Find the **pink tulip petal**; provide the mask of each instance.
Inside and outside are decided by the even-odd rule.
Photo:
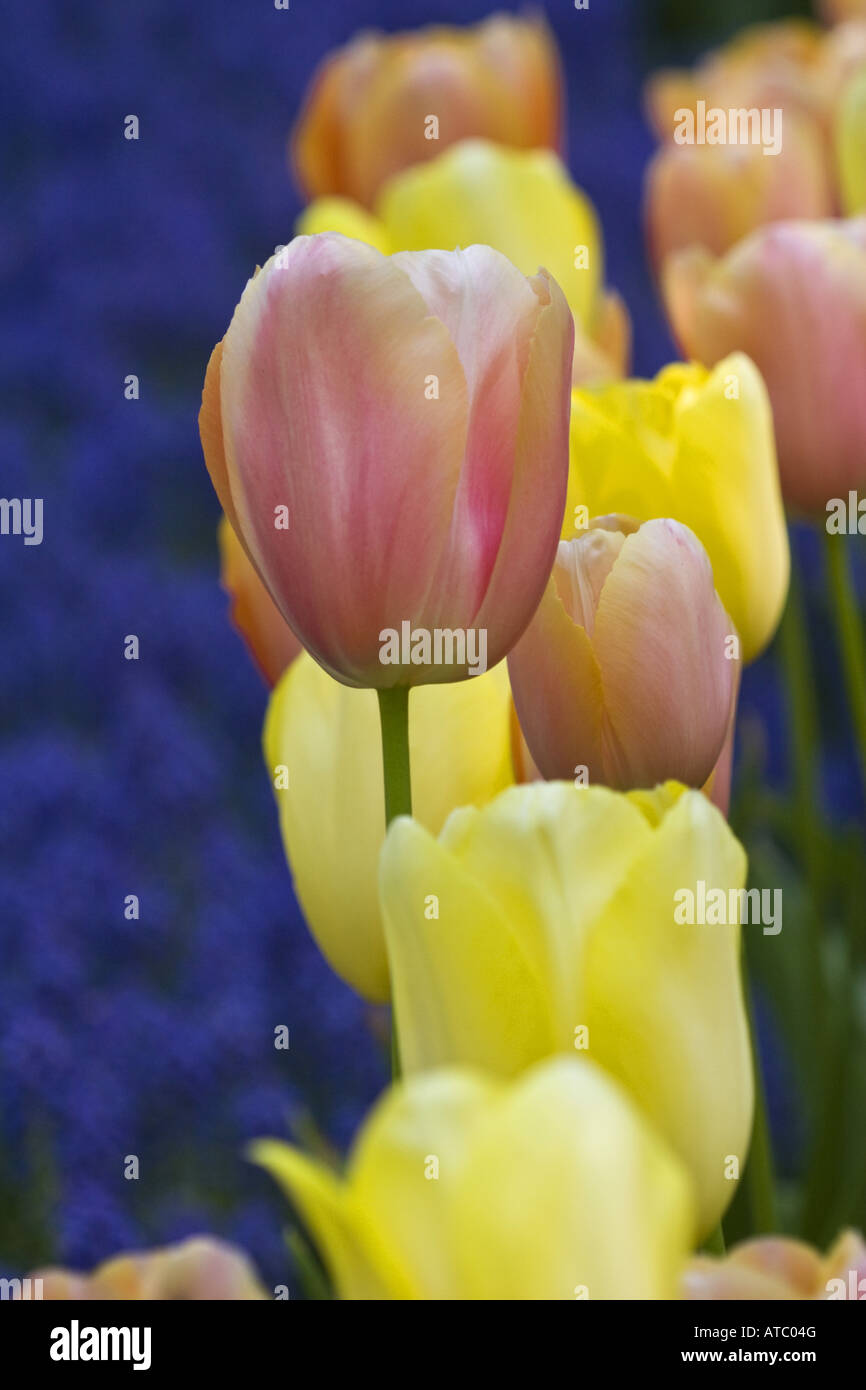
[[[449,527],[466,441],[468,400],[465,376],[450,335],[397,264],[361,243],[326,234],[298,238],[247,286],[225,339],[222,369],[222,415],[227,471],[236,510],[258,567],[290,623],[324,667],[348,683],[380,684],[378,632],[418,618]],[[290,530],[274,533],[275,507],[289,507]],[[439,399],[426,399],[425,383],[431,374],[439,378]]]
[[[727,730],[736,677],[736,662],[725,657],[725,640],[732,632],[731,624],[716,596],[708,557],[692,531],[673,520],[662,519],[648,522],[626,540],[604,586],[597,610],[593,643],[603,678],[606,716],[604,732],[608,784],[615,786],[649,786],[672,777],[694,787],[703,785],[720,755]]]
[[[473,623],[490,631],[488,660],[491,665],[504,656],[527,626],[540,601],[555,558],[565,504],[568,476],[568,453],[571,398],[570,391],[574,337],[573,318],[558,283],[543,272],[531,281],[542,305],[525,372],[511,492],[501,545],[484,599]],[[502,614],[509,615],[509,632],[502,631]]]

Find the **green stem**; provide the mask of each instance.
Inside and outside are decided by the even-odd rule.
[[[752,1048],[754,1087],[754,1116],[750,1149],[745,1175],[751,1210],[753,1234],[768,1234],[777,1231],[774,1171],[770,1131],[767,1117],[766,1096],[758,1048],[758,1041],[752,994],[747,981],[746,987]]]
[[[726,1250],[726,1245],[721,1220],[716,1228],[712,1231],[705,1241],[702,1248],[705,1253],[716,1256],[724,1257]]]
[[[396,687],[378,692],[382,737],[386,827],[399,815],[412,815],[408,726],[409,687]]]
[[[833,535],[825,533],[825,546],[833,611],[837,634],[841,650],[846,691],[850,708],[863,785],[866,791],[866,641],[855,589],[847,537],[843,534]]]
[[[412,815],[408,718],[409,688],[404,686],[378,690],[382,741],[386,827],[399,815]],[[396,1013],[392,1002],[391,1048],[392,1079],[397,1080],[401,1074]]]

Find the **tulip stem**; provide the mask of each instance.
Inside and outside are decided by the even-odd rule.
[[[382,743],[385,809],[386,827],[398,816],[412,814],[409,742],[409,687],[394,687],[378,690]],[[397,1080],[401,1073],[396,1012],[392,1001],[391,1034],[391,1058],[392,1080]]]
[[[832,535],[825,533],[825,543],[831,595],[837,634],[841,650],[846,691],[850,708],[864,791],[866,791],[866,641],[860,616],[847,539],[844,534]]]
[[[409,687],[396,687],[378,690],[382,740],[386,827],[397,817],[412,814],[408,724]]]

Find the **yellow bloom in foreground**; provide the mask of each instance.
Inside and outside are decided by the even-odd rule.
[[[446,249],[486,243],[507,256],[523,273],[533,275],[543,266],[562,288],[574,314],[579,332],[577,368],[586,378],[601,379],[622,373],[630,346],[627,316],[618,296],[603,294],[603,245],[597,216],[590,200],[572,181],[562,161],[550,150],[514,150],[480,140],[466,140],[391,179],[379,195],[372,215],[349,200],[331,196],[310,204],[296,223],[299,235],[335,231],[364,240],[388,254],[404,250]]]
[[[734,353],[709,370],[697,364],[672,364],[651,381],[634,380],[574,391],[572,401],[570,479],[561,539],[573,539],[593,516],[621,513],[641,521],[668,516],[686,525],[699,537],[711,560],[716,589],[742,640],[744,661],[753,660],[768,644],[779,621],[787,593],[790,560],[768,394],[756,366],[742,353]]]
[[[265,761],[275,789],[281,828],[298,898],[311,931],[332,968],[357,991],[372,1000],[383,1001],[389,997],[388,969],[377,892],[377,862],[385,831],[381,738],[376,694],[373,690],[349,688],[334,680],[307,654],[302,652],[273,691],[264,731]],[[410,705],[409,728],[414,810],[421,823],[436,834],[455,806],[484,803],[514,781],[511,760],[511,699],[505,663],[488,672],[456,684],[416,688]]]
[[[380,884],[403,1068],[406,1074],[459,1062],[511,1076],[546,1055],[581,1050],[621,1081],[689,1168],[698,1187],[701,1233],[712,1230],[731,1198],[746,1155],[752,1116],[750,1049],[739,970],[739,926],[676,922],[680,889],[699,895],[697,885],[738,891],[745,882],[746,856],[717,809],[702,795],[670,782],[652,792],[618,794],[604,788],[540,783],[508,789],[484,810],[456,810],[437,839],[408,817],[391,826],[381,857]]]
[[[282,1183],[316,1239],[342,1299],[481,1300],[662,1299],[677,1297],[677,1281],[693,1237],[692,1194],[684,1171],[618,1087],[586,1060],[558,1059],[544,1064],[510,1085],[467,1069],[451,1069],[415,1078],[391,1089],[364,1125],[343,1178],[284,1143],[269,1139],[254,1146],[253,1155]]]

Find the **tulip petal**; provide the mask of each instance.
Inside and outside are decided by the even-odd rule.
[[[250,1146],[250,1157],[273,1176],[297,1207],[314,1237],[332,1277],[346,1298],[362,1301],[414,1297],[413,1285],[377,1230],[369,1224],[342,1183],[321,1164],[308,1158],[288,1144],[275,1140],[262,1140]]]
[[[405,1071],[456,1061],[512,1073],[548,1052],[572,1048],[576,1029],[582,1022],[580,993],[573,995],[585,938],[649,834],[644,817],[626,799],[598,788],[576,790],[551,782],[504,793],[482,813],[464,809],[449,817],[438,842],[407,821],[390,829],[381,858],[380,886]],[[438,918],[428,919],[424,909],[428,894],[438,898]]]
[[[399,1020],[401,1067],[405,1075],[454,1061],[477,1065],[492,1073],[510,1074],[549,1052],[553,1045],[537,960],[510,928],[507,910],[497,897],[489,895],[440,843],[410,819],[397,821],[387,836],[380,860],[381,896],[396,1016]],[[460,984],[463,980],[483,981],[482,988],[472,988],[468,999]],[[501,1006],[504,999],[521,999],[521,1008],[507,1013]]]
[[[347,1175],[357,1206],[373,1229],[381,1232],[416,1288],[415,1296],[427,1299],[447,1299],[459,1283],[451,1210],[479,1117],[499,1090],[492,1078],[465,1070],[442,1070],[414,1080],[412,1085],[394,1089],[374,1111],[352,1153]],[[431,1158],[436,1161],[435,1177],[428,1176]]]
[[[398,265],[359,242],[328,235],[297,239],[248,284],[225,338],[222,377],[224,443],[232,499],[259,569],[274,595],[291,595],[291,610],[283,613],[322,665],[347,683],[371,684],[370,669],[380,669],[378,632],[412,622],[422,603],[449,524],[463,458],[468,414],[466,380],[452,340]],[[275,546],[273,520],[279,507],[288,507],[290,527]],[[425,382],[431,373],[439,378],[439,399],[425,398]],[[393,438],[401,439],[402,450],[395,455]],[[341,574],[329,572],[340,556]]]
[[[735,686],[737,662],[726,658],[725,643],[732,634],[730,621],[716,598],[712,572],[706,553],[691,531],[669,518],[648,522],[626,540],[602,590],[595,618],[593,644],[604,687],[605,720],[603,728],[608,783],[614,786],[652,785],[668,777],[692,786],[702,786],[716,764],[726,736]]]
[[[554,559],[568,482],[568,466],[570,399],[566,384],[570,378],[573,346],[573,328],[565,299],[557,283],[542,273],[533,282],[542,305],[531,345],[524,381],[511,490],[501,545],[475,625],[495,631],[497,612],[506,611],[514,616],[511,645],[528,624],[539,603]]]
[[[495,246],[527,276],[544,266],[561,287],[579,323],[590,331],[598,292],[603,279],[603,260],[599,225],[590,201],[573,185],[563,165],[550,150],[517,151],[480,140],[467,140],[449,149],[429,164],[406,170],[390,181],[377,202],[377,213],[387,226],[395,246],[414,251],[436,246],[446,250],[477,243]]]
[[[866,480],[866,393],[849,389],[846,383],[866,376],[866,218],[852,221],[778,223],[758,230],[705,272],[696,286],[691,263],[672,256],[665,270],[665,294],[676,333],[690,354],[712,364],[738,348],[759,367],[770,396],[784,494],[789,503],[808,512],[823,510],[829,497],[844,497]]]
[[[675,364],[663,370],[653,382],[625,382],[574,391],[572,406],[570,476],[562,538],[572,540],[589,517],[622,512],[643,521],[669,516],[691,528],[708,553],[719,598],[741,637],[744,662],[755,658],[771,638],[784,607],[789,575],[789,548],[775,455],[773,421],[766,389],[754,362],[736,352],[709,371],[697,365]],[[690,264],[706,253],[682,253]]]
[[[517,716],[535,765],[546,779],[575,778],[579,768],[586,768],[586,781],[604,783],[605,777],[602,729],[604,699],[601,675],[589,634],[570,617],[558,593],[555,579],[551,579],[532,622],[509,656],[508,665]]]
[[[683,1174],[625,1094],[598,1068],[562,1058],[533,1069],[515,1088],[489,1107],[477,1128],[456,1196],[455,1224],[459,1240],[461,1284],[470,1299],[516,1300],[633,1299],[675,1297],[683,1251],[693,1236],[691,1195]],[[523,1197],[527,1173],[532,1173],[532,1202]]]
[[[683,794],[664,816],[640,857],[610,899],[587,943],[583,987],[587,991],[590,1056],[624,1083],[699,1181],[701,1234],[714,1228],[736,1189],[725,1169],[730,1155],[738,1159],[738,1172],[744,1169],[751,1128],[753,1090],[749,1039],[740,978],[739,925],[677,924],[673,916],[679,890],[696,892],[699,879],[710,888],[739,889],[746,881],[746,856],[717,811],[702,794]]]
[[[323,197],[308,205],[300,214],[295,224],[296,235],[312,236],[325,232],[334,232],[363,242],[388,255],[395,249],[385,225],[374,215],[348,199],[336,197]]]
[[[465,462],[457,489],[449,541],[440,570],[431,581],[429,610],[433,617],[432,626],[446,625],[457,604],[469,602],[468,619],[474,623],[502,547],[509,507],[519,505],[515,484],[524,384],[534,337],[551,296],[543,294],[503,256],[489,247],[471,246],[456,255],[439,252],[395,254],[393,263],[403,269],[433,314],[447,326],[465,373],[469,400],[469,417]],[[533,480],[536,495],[544,499],[550,472],[545,466],[551,459],[564,479],[562,464],[568,445],[550,449],[540,420],[533,440],[537,464]],[[561,377],[550,384],[551,407],[566,398]],[[561,349],[568,338],[561,321],[556,342]],[[537,509],[542,516],[553,509],[542,505]],[[507,611],[507,598],[502,598],[501,609]],[[533,562],[530,573],[540,569]]]

